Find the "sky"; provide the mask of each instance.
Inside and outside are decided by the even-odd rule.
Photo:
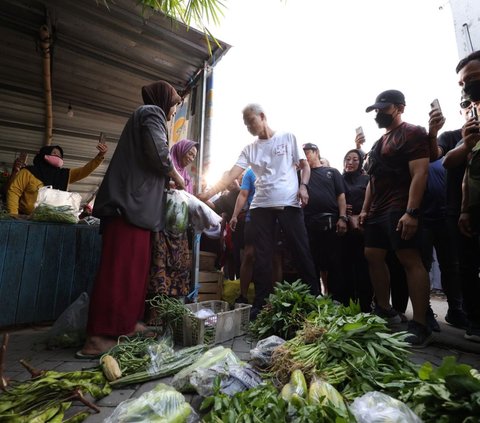
[[[254,140],[243,124],[241,110],[249,103],[259,103],[264,107],[269,124],[275,130],[293,132],[299,143],[313,142],[319,146],[321,156],[327,158],[332,166],[342,170],[344,154],[354,147],[355,127],[362,126],[367,139],[364,148],[367,152],[383,132],[374,123],[375,112],[366,113],[365,108],[373,103],[379,93],[388,89],[398,89],[405,94],[407,104],[403,118],[407,122],[427,127],[430,104],[437,97],[447,120],[442,130],[456,130],[462,123],[459,112],[460,90],[458,86],[455,67],[459,59],[456,44],[452,14],[447,0],[225,0],[227,8],[219,26],[209,28],[215,36],[233,46],[215,66],[214,77],[211,166],[207,181],[214,182],[234,164],[243,147]]]

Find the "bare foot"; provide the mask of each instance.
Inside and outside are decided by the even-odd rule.
[[[82,354],[92,355],[96,355],[104,353],[117,344],[116,340],[112,338],[101,336],[88,336],[86,341],[81,351]]]

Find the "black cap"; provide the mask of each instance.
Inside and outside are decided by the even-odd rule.
[[[316,144],[310,143],[305,143],[307,144],[303,144],[303,149],[306,150],[318,150],[318,146]]]
[[[405,98],[402,92],[395,90],[388,90],[379,94],[376,99],[374,104],[366,108],[366,112],[369,112],[375,109],[382,109],[387,107],[392,104],[401,104],[405,105]]]

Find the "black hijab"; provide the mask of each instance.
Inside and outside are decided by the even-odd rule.
[[[45,159],[45,155],[50,155],[55,148],[59,150],[63,159],[63,149],[59,146],[44,146],[39,151],[34,158],[32,166],[27,166],[26,169],[30,171],[35,177],[43,182],[44,186],[52,186],[53,188],[66,191],[68,186],[69,176],[69,169],[61,168],[57,168],[49,164]]]
[[[170,84],[165,81],[159,81],[142,87],[142,97],[145,105],[155,105],[161,108],[164,112],[167,117],[171,107],[177,104],[181,101],[181,97],[177,93],[175,89]]]

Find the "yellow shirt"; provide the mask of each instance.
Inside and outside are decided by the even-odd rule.
[[[44,186],[43,182],[35,177],[31,172],[26,169],[22,169],[15,177],[9,187],[7,194],[7,209],[10,214],[23,214],[27,215],[32,213],[37,197],[39,188]],[[70,169],[68,183],[74,183],[86,177],[100,165],[105,158],[97,156],[81,168]]]

